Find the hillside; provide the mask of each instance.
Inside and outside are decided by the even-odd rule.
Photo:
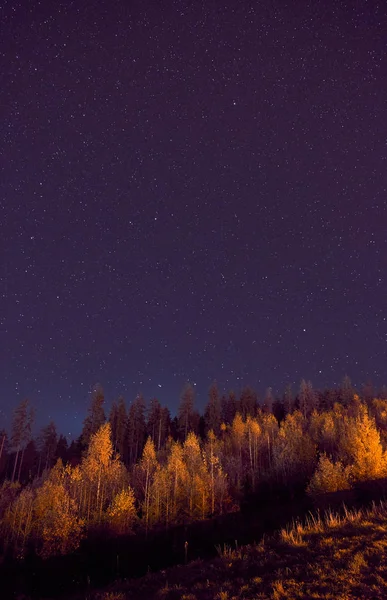
[[[387,597],[387,502],[381,503],[364,510],[345,510],[343,517],[328,511],[323,518],[311,516],[305,524],[297,523],[256,545],[237,548],[219,548],[219,558],[209,561],[195,561],[186,565],[149,575],[139,580],[116,583],[103,592],[89,594],[87,598],[110,600],[150,599],[167,600],[264,600],[323,599],[327,600],[382,599]]]

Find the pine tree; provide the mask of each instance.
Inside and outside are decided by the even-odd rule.
[[[292,413],[294,406],[294,400],[293,396],[292,387],[290,383],[289,382],[286,387],[284,392],[283,399],[285,414],[286,415]]]
[[[213,382],[209,390],[209,395],[208,402],[206,406],[204,416],[205,428],[205,432],[214,431],[215,436],[219,435],[221,420],[221,408],[218,388],[216,382]]]
[[[194,391],[193,387],[190,383],[186,383],[181,394],[180,403],[178,411],[178,429],[181,439],[184,440],[186,439],[189,432],[193,429],[194,409]]]
[[[266,390],[264,400],[263,408],[264,412],[271,413],[273,412],[273,405],[274,401],[272,389],[273,388],[269,387]]]
[[[235,392],[231,390],[227,396],[223,396],[221,400],[221,415],[222,423],[229,425],[231,425],[236,414],[238,406],[238,403],[236,397]]]
[[[112,433],[112,437],[114,452],[118,452],[121,457],[123,457],[125,449],[125,441],[127,426],[127,416],[125,402],[121,395],[118,400],[118,404],[114,401],[113,401],[109,417]]]
[[[96,433],[106,420],[103,406],[104,402],[104,394],[102,386],[100,384],[96,384],[93,388],[91,394],[91,401],[88,410],[88,414],[84,422],[81,438],[81,443],[83,448],[87,448],[92,435]]]
[[[257,395],[255,391],[251,387],[247,386],[242,389],[239,404],[238,411],[241,415],[244,421],[248,415],[255,417],[257,413],[258,404]]]
[[[305,379],[301,379],[300,388],[298,396],[299,408],[305,419],[310,415],[315,407],[316,403],[316,399],[313,387],[310,381],[306,382]]]
[[[348,406],[352,400],[355,392],[352,386],[351,378],[347,375],[345,375],[342,381],[341,386],[339,392],[340,397],[340,401],[344,406]]]
[[[142,395],[138,394],[132,404],[130,405],[127,422],[127,434],[126,438],[127,452],[127,460],[129,465],[135,464],[141,455],[145,441],[146,431],[146,427],[145,412],[146,408],[144,399]]]
[[[38,439],[39,455],[39,459],[38,476],[40,476],[41,471],[47,470],[52,466],[55,456],[57,448],[58,440],[56,428],[54,421],[50,421],[50,423],[42,429],[40,435]]]
[[[32,425],[34,417],[33,410],[29,406],[29,400],[27,399],[21,401],[14,411],[12,426],[11,444],[15,452],[15,457],[12,475],[12,482],[15,480],[16,472],[19,456],[20,456],[18,475],[17,480],[21,479],[20,478],[21,469],[24,456],[25,447],[30,438],[31,434]]]

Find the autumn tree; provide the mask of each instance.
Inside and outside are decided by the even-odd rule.
[[[134,524],[137,520],[137,516],[135,502],[135,497],[133,489],[129,486],[127,486],[117,493],[114,497],[107,511],[106,520],[112,530],[119,534],[125,534],[132,533]]]
[[[278,435],[275,441],[274,452],[274,462],[273,466],[279,481],[284,484],[304,482],[312,473],[315,465],[316,455],[316,449],[309,435],[305,430],[305,424],[303,416],[298,410],[291,414],[287,415],[285,421],[281,422]]]
[[[18,493],[13,494],[13,499],[10,503],[5,512],[2,525],[4,539],[8,542],[16,555],[20,558],[24,558],[27,543],[32,533],[34,522],[33,511],[33,507],[35,495],[31,486],[27,486]],[[14,492],[20,491],[11,483]]]
[[[52,469],[49,477],[37,491],[34,506],[34,521],[37,529],[40,542],[39,552],[44,558],[58,554],[66,554],[75,550],[78,546],[83,536],[84,522],[79,516],[79,508],[66,487],[66,472],[62,464],[58,462],[56,468]]]
[[[156,457],[156,453],[154,443],[151,437],[149,436],[143,450],[142,457],[138,465],[136,465],[136,478],[140,485],[140,492],[139,496],[142,501],[142,506],[145,523],[146,532],[148,531],[149,523],[151,499],[151,495],[154,477],[159,465]]]
[[[126,484],[125,477],[126,472],[123,465],[119,459],[113,456],[113,447],[111,437],[111,428],[110,423],[104,423],[96,433],[92,434],[87,452],[82,462],[80,473],[80,481],[85,483],[81,498],[81,502],[82,510],[87,522],[101,523],[105,506],[110,503],[116,492]]]
[[[209,510],[209,477],[204,464],[198,437],[193,432],[189,432],[183,446],[183,457],[186,469],[187,476],[185,480],[187,484],[186,491],[186,497],[188,509],[188,515],[190,519],[197,518],[205,518]]]
[[[375,422],[368,414],[366,407],[364,405],[362,413],[357,418],[347,417],[344,419],[343,428],[339,442],[341,455],[346,464],[351,465],[351,472],[355,481],[364,481],[368,479],[375,479],[386,476],[387,472],[386,454],[383,450],[380,439],[380,435],[376,427]]]
[[[170,523],[177,523],[181,521],[185,506],[185,502],[184,491],[187,487],[188,474],[183,456],[183,449],[179,441],[171,444],[166,470],[166,480],[164,500],[165,520],[167,528]]]
[[[349,481],[350,477],[350,468],[343,465],[340,461],[334,462],[329,459],[325,453],[320,455],[318,464],[307,488],[307,493],[313,496],[318,495],[323,493],[334,492],[350,489],[350,485]]]

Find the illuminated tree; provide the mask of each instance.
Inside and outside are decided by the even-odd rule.
[[[166,524],[179,522],[184,508],[184,491],[187,487],[188,474],[183,457],[183,448],[179,442],[172,442],[167,464],[167,478],[168,482],[165,499],[166,504]]]
[[[103,510],[105,505],[110,503],[113,497],[122,486],[125,481],[125,470],[120,460],[116,457],[113,458],[113,447],[111,437],[111,428],[110,423],[104,423],[96,433],[92,435],[90,441],[87,453],[82,462],[81,469],[81,480],[84,484],[82,494],[81,504],[84,516],[89,524],[90,520],[97,522],[101,522],[103,514]]]
[[[350,467],[344,467],[340,461],[333,463],[325,454],[321,454],[317,467],[307,489],[308,494],[312,495],[316,495],[329,492],[335,492],[350,489],[349,477],[350,477]]]
[[[209,505],[209,500],[210,482],[203,458],[198,437],[193,432],[189,432],[183,446],[183,458],[185,465],[187,475],[184,482],[186,486],[185,492],[188,505],[188,515],[190,519],[195,518],[204,518],[208,511]]]
[[[10,544],[18,558],[23,558],[25,552],[26,544],[32,533],[34,521],[33,516],[33,506],[35,494],[30,486],[26,486],[18,495],[14,495],[14,499],[6,509],[3,522],[4,536]],[[17,492],[17,488],[12,489]],[[13,487],[15,484],[11,484]]]
[[[258,467],[258,460],[260,441],[261,436],[262,432],[261,428],[257,420],[249,416],[246,420],[245,429],[247,440],[247,444],[249,457],[250,475],[251,483],[253,491],[256,486],[256,482]]]
[[[132,533],[133,526],[137,519],[135,504],[135,497],[133,489],[129,486],[128,486],[115,495],[107,511],[107,521],[108,523],[114,531],[120,534],[128,533]]]
[[[351,472],[355,481],[363,481],[369,479],[374,479],[386,476],[386,456],[383,450],[380,438],[380,434],[376,428],[375,421],[369,417],[366,407],[362,405],[362,414],[356,418],[347,417],[344,421],[344,427],[339,441],[341,454],[344,458],[347,464],[351,465]]]
[[[315,465],[316,449],[308,433],[304,432],[304,420],[302,414],[296,410],[293,414],[289,414],[281,424],[274,448],[274,468],[278,478],[283,483],[296,483],[301,482],[312,473]]]
[[[84,521],[79,518],[79,509],[76,503],[70,496],[65,486],[63,476],[58,478],[57,473],[56,476],[50,477],[44,483],[42,487],[38,488],[35,503],[35,513],[34,517],[41,541],[40,554],[45,558],[52,555],[59,554],[66,554],[73,551],[78,547],[83,535]]]
[[[143,499],[142,504],[146,531],[148,531],[151,499],[151,492],[153,484],[153,479],[158,467],[158,462],[156,456],[155,446],[151,438],[149,436],[145,445],[140,463],[136,467],[136,474],[141,486],[141,495]]]

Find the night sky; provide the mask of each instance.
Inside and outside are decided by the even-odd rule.
[[[337,385],[347,372],[356,386],[370,379],[377,385],[387,382],[387,232],[387,7],[385,2],[191,1],[102,0],[45,2],[3,2],[1,18],[0,95],[1,104],[0,289],[0,421],[9,426],[12,408],[26,396],[35,405],[39,427],[53,418],[62,432],[78,434],[87,410],[90,387],[97,381],[104,385],[107,407],[121,393],[129,404],[140,390],[147,400],[155,395],[175,413],[185,380],[195,383],[198,409],[203,410],[211,380],[216,379],[222,391],[250,384],[262,395],[269,385],[278,394],[291,381],[296,392],[302,376],[318,388]]]

